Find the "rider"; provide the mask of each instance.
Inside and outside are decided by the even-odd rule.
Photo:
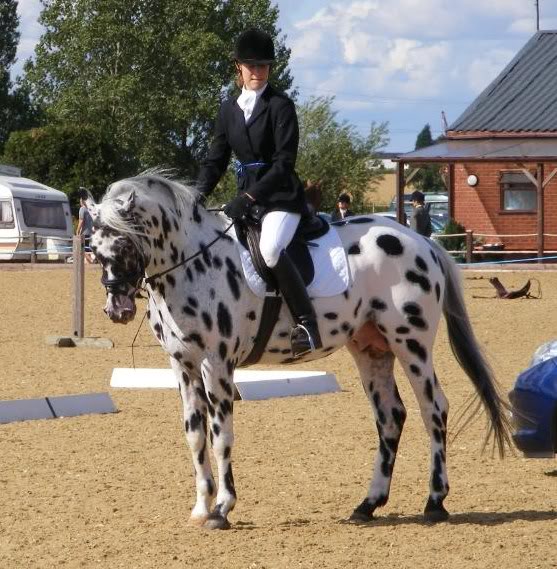
[[[260,248],[263,259],[274,275],[295,322],[291,332],[291,343],[294,356],[299,356],[322,347],[315,312],[300,274],[285,250],[293,238],[301,218],[309,215],[303,185],[294,170],[299,140],[298,121],[294,104],[288,96],[274,89],[268,82],[271,64],[275,59],[273,39],[265,32],[253,28],[245,31],[238,37],[234,52],[234,60],[237,76],[237,84],[242,90],[240,95],[224,101],[216,119],[214,138],[207,158],[203,161],[198,180],[198,190],[205,196],[210,194],[226,170],[233,151],[239,163],[237,169],[238,195],[224,207],[224,213],[234,220],[243,219],[255,205],[264,213],[261,220]]]

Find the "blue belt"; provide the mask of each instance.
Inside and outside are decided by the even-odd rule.
[[[238,162],[236,168],[236,173],[238,178],[239,178],[245,175],[247,169],[252,168],[257,168],[268,165],[268,163],[262,162],[258,162],[244,163]]]

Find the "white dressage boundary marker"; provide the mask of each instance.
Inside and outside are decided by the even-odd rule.
[[[234,372],[234,382],[242,400],[261,400],[271,398],[331,393],[340,391],[335,374],[319,371],[283,370],[240,370]],[[142,368],[114,368],[110,385],[116,388],[177,388],[178,384],[172,369]]]
[[[0,424],[4,424],[19,421],[43,419],[52,419],[66,417],[73,417],[88,414],[96,414],[115,413],[117,410],[108,393],[93,393],[40,398],[36,399],[6,400],[0,401]]]

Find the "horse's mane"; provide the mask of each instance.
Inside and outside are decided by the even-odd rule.
[[[140,244],[140,237],[143,233],[131,217],[122,215],[122,207],[133,192],[137,203],[148,200],[155,204],[167,202],[172,207],[184,214],[192,208],[198,197],[198,193],[196,189],[185,181],[175,178],[171,171],[159,168],[153,168],[144,171],[134,177],[124,179],[111,184],[102,198],[100,211],[102,224],[107,226],[119,233],[124,234],[130,238],[138,245]]]

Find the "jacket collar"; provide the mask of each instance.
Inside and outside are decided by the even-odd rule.
[[[252,112],[251,118],[247,121],[246,126],[249,127],[265,110],[268,107],[270,98],[272,96],[273,92],[271,85],[267,84],[267,86],[261,95],[258,99],[254,108]]]

